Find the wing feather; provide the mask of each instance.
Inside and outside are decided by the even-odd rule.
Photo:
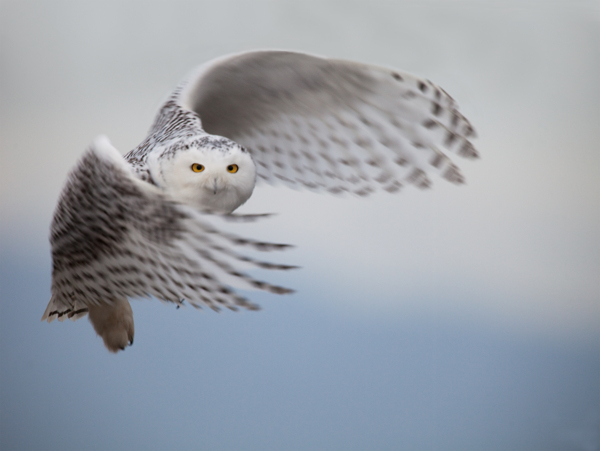
[[[215,222],[221,220],[219,216],[201,213],[168,197],[157,188],[136,178],[128,164],[106,138],[100,137],[89,148],[70,175],[60,197],[51,228],[51,243],[53,260],[52,297],[42,319],[75,319],[85,314],[89,305],[106,303],[118,297],[155,297],[163,301],[179,304],[186,300],[195,307],[207,306],[215,310],[225,307],[234,310],[239,308],[258,309],[256,305],[250,302],[231,288],[258,289],[280,294],[289,293],[289,289],[258,280],[240,270],[243,265],[267,269],[287,270],[293,266],[275,264],[248,257],[238,250],[246,247],[263,251],[281,250],[289,246],[252,240],[221,231]],[[243,219],[258,220],[260,214]]]
[[[429,81],[404,72],[347,61],[330,59],[300,53],[280,51],[259,51],[239,54],[215,60],[199,68],[174,94],[172,99],[185,110],[195,112],[200,118],[205,132],[227,137],[250,149],[257,166],[258,177],[268,182],[335,193],[346,191],[365,196],[379,188],[393,192],[408,182],[424,188],[430,185],[428,173],[436,173],[455,183],[462,183],[464,178],[450,157],[452,153],[469,158],[477,158],[478,154],[470,140],[475,136],[474,127],[460,112],[456,103],[443,89]]]

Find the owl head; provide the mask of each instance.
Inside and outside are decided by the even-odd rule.
[[[155,182],[176,199],[201,210],[219,213],[230,213],[247,201],[253,191],[256,180],[256,168],[249,152],[238,144],[226,138],[212,135],[179,139],[164,146],[160,152],[152,152],[148,159],[150,172]]]

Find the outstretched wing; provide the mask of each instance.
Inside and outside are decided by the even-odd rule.
[[[212,224],[221,217],[200,213],[169,198],[157,188],[136,178],[123,158],[105,137],[101,137],[89,148],[70,175],[60,197],[51,228],[51,242],[53,263],[52,284],[52,297],[42,320],[69,317],[75,319],[85,314],[89,305],[107,303],[117,298],[153,296],[161,300],[180,304],[184,299],[196,307],[207,306],[216,310],[223,306],[236,311],[238,307],[253,309],[258,307],[234,291],[231,287],[258,289],[280,294],[289,293],[288,289],[257,280],[239,270],[240,266],[251,265],[268,269],[288,269],[293,267],[258,261],[240,254],[238,249],[245,247],[266,251],[283,249],[288,246],[254,241],[222,232]]]
[[[368,194],[379,187],[391,192],[398,190],[406,182],[422,187],[429,186],[428,172],[436,172],[452,182],[460,183],[464,180],[458,168],[450,159],[449,152],[473,159],[478,155],[470,140],[474,135],[474,128],[459,111],[455,101],[442,89],[431,82],[403,72],[347,61],[322,58],[300,53],[280,51],[261,51],[239,54],[219,59],[202,66],[172,97],[179,106],[197,113],[206,132],[227,137],[250,149],[256,163],[259,177],[271,183],[281,181],[289,185],[333,192],[349,191],[361,195]]]

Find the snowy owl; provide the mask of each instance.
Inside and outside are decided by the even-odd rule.
[[[249,265],[278,271],[294,267],[252,259],[242,253],[245,247],[265,251],[285,249],[286,245],[259,242],[224,232],[218,221],[258,220],[261,216],[231,214],[251,196],[257,179],[323,192],[367,195],[379,189],[396,193],[405,183],[427,188],[430,184],[429,174],[436,172],[453,183],[463,183],[463,176],[447,154],[454,153],[471,159],[478,155],[470,140],[476,133],[467,119],[460,113],[454,100],[441,88],[429,81],[403,72],[380,67],[286,51],[255,51],[218,58],[201,66],[177,88],[160,109],[146,139],[123,157],[102,135],[94,141],[71,172],[62,191],[53,218],[50,238],[53,262],[51,298],[41,320],[77,319],[87,314],[94,328],[112,353],[133,343],[134,321],[128,298],[151,297],[178,305],[187,302],[196,307],[258,309],[233,288],[263,290],[284,295],[292,290],[260,281],[240,269]]]

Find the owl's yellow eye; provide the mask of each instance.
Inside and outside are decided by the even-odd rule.
[[[227,171],[231,173],[235,173],[239,170],[238,165],[234,164],[227,166]]]
[[[200,164],[195,163],[193,164],[192,164],[191,168],[193,172],[202,172],[205,168],[204,166]]]

